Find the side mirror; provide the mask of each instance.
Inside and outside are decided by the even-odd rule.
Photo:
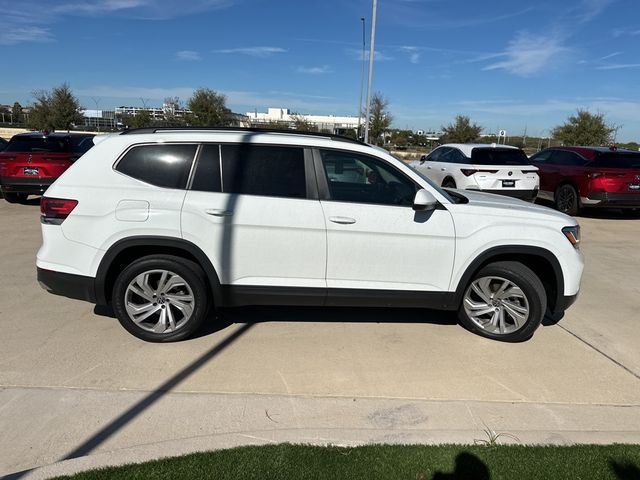
[[[438,202],[434,196],[428,191],[424,189],[420,189],[416,194],[414,199],[413,208],[414,211],[428,211],[433,210],[437,207]]]
[[[420,160],[420,164],[422,164],[426,161],[427,157],[428,156],[425,155],[421,156]]]

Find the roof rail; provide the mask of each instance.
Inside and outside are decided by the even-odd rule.
[[[245,132],[256,133],[273,133],[293,135],[299,135],[328,138],[333,140],[354,143],[367,146],[369,145],[359,140],[344,136],[330,133],[301,131],[285,129],[259,128],[257,127],[146,127],[142,128],[127,129],[121,132],[120,135],[137,134],[152,134],[164,132],[180,132],[187,131],[198,132],[202,131],[209,132],[237,132],[241,133]]]

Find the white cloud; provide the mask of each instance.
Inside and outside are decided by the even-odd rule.
[[[597,67],[596,69],[601,70],[612,70],[625,69],[640,68],[640,64],[612,64],[610,65],[605,65]]]
[[[614,29],[612,33],[613,36],[617,38],[619,37],[626,36],[636,36],[640,35],[640,29],[634,28],[620,28],[618,29]]]
[[[369,60],[370,52],[369,48],[363,54],[362,50],[356,49],[347,49],[346,52],[348,55],[353,57],[362,62],[363,58],[367,61]],[[383,53],[375,49],[374,54],[374,61],[377,62],[390,61],[395,59],[391,56]]]
[[[0,24],[0,45],[13,45],[13,44],[30,42],[41,43],[53,41],[53,36],[48,28],[43,28],[36,26],[14,27],[13,28],[9,27],[6,29],[2,28],[2,24]]]
[[[409,61],[413,64],[418,64],[420,60],[421,52],[419,48],[414,46],[404,46],[400,48],[402,49],[401,50],[409,55]]]
[[[314,75],[319,75],[323,74],[332,73],[331,67],[327,65],[322,65],[324,66],[306,67],[301,66],[297,68],[297,72],[300,73]]]
[[[275,54],[286,53],[288,50],[279,47],[263,46],[257,46],[253,47],[248,47],[225,49],[213,50],[213,53],[228,54],[239,54],[263,58],[269,57]]]
[[[195,51],[187,50],[182,50],[184,51],[180,51],[176,52],[176,59],[182,61],[200,61],[201,57],[199,53]]]
[[[530,76],[540,72],[548,67],[570,52],[569,48],[564,46],[562,37],[559,35],[536,35],[525,32],[520,32],[514,39],[510,41],[505,51],[499,55],[507,58],[505,60],[488,65],[482,70],[496,70],[500,69],[519,76]]]
[[[597,61],[602,61],[618,56],[623,54],[623,52],[613,52],[613,53],[606,55],[598,59]]]
[[[582,0],[574,10],[577,14],[579,21],[584,23],[592,20],[596,17],[600,15],[603,11],[617,0]]]

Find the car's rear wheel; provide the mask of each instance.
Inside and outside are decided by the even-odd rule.
[[[558,210],[569,215],[575,216],[580,212],[580,201],[578,193],[575,187],[569,184],[559,186],[555,193],[555,205]]]
[[[470,330],[488,338],[509,342],[523,341],[531,337],[542,321],[547,307],[547,299],[545,290],[541,281],[533,271],[519,262],[504,261],[490,264],[484,267],[475,275],[466,289],[458,312],[461,323]]]
[[[181,340],[189,337],[201,327],[207,315],[209,300],[205,277],[200,267],[195,263],[185,259],[168,255],[152,255],[136,260],[123,270],[115,282],[112,299],[115,313],[122,326],[137,337],[150,342],[169,342]]]
[[[443,181],[442,186],[444,188],[448,188],[457,189],[455,180],[449,177],[450,178],[447,178]]]
[[[3,196],[6,201],[10,203],[23,203],[27,201],[28,195],[23,193],[7,192],[3,192]]]

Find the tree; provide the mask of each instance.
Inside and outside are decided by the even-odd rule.
[[[43,90],[33,92],[35,102],[31,113],[29,117],[29,126],[36,129],[43,130],[68,129],[83,121],[82,108],[78,100],[73,94],[68,84],[64,83],[51,91]]]
[[[477,141],[482,131],[482,127],[472,122],[469,116],[457,115],[454,122],[446,126],[442,126],[443,136],[440,142],[447,143],[468,143]]]
[[[306,119],[302,116],[295,113],[291,115],[295,130],[302,131],[313,132],[317,132],[318,130],[317,126],[312,123]]]
[[[230,115],[231,111],[226,107],[226,96],[207,88],[199,88],[193,94],[188,103],[188,108],[193,112],[189,123],[199,126],[226,126],[230,124]]]
[[[128,128],[142,128],[151,126],[153,124],[153,120],[148,110],[143,109],[138,111],[135,115],[125,115],[122,119],[122,123]]]
[[[179,97],[166,97],[163,104],[164,116],[164,120],[163,125],[170,127],[177,127],[185,125],[185,118],[181,115],[179,116],[176,112],[181,109],[181,103]]]
[[[379,92],[376,92],[371,99],[369,132],[372,143],[379,145],[384,142],[383,135],[393,121],[393,117],[388,110],[389,104],[388,100]]]
[[[589,145],[604,146],[609,144],[613,141],[612,135],[618,128],[613,125],[607,124],[602,113],[593,114],[586,110],[578,109],[576,115],[570,116],[564,124],[554,128],[552,132],[553,137],[561,142],[565,145]]]
[[[23,113],[23,108],[20,103],[16,101],[11,109],[11,112],[13,116],[13,122],[16,123],[20,123],[24,120]]]

